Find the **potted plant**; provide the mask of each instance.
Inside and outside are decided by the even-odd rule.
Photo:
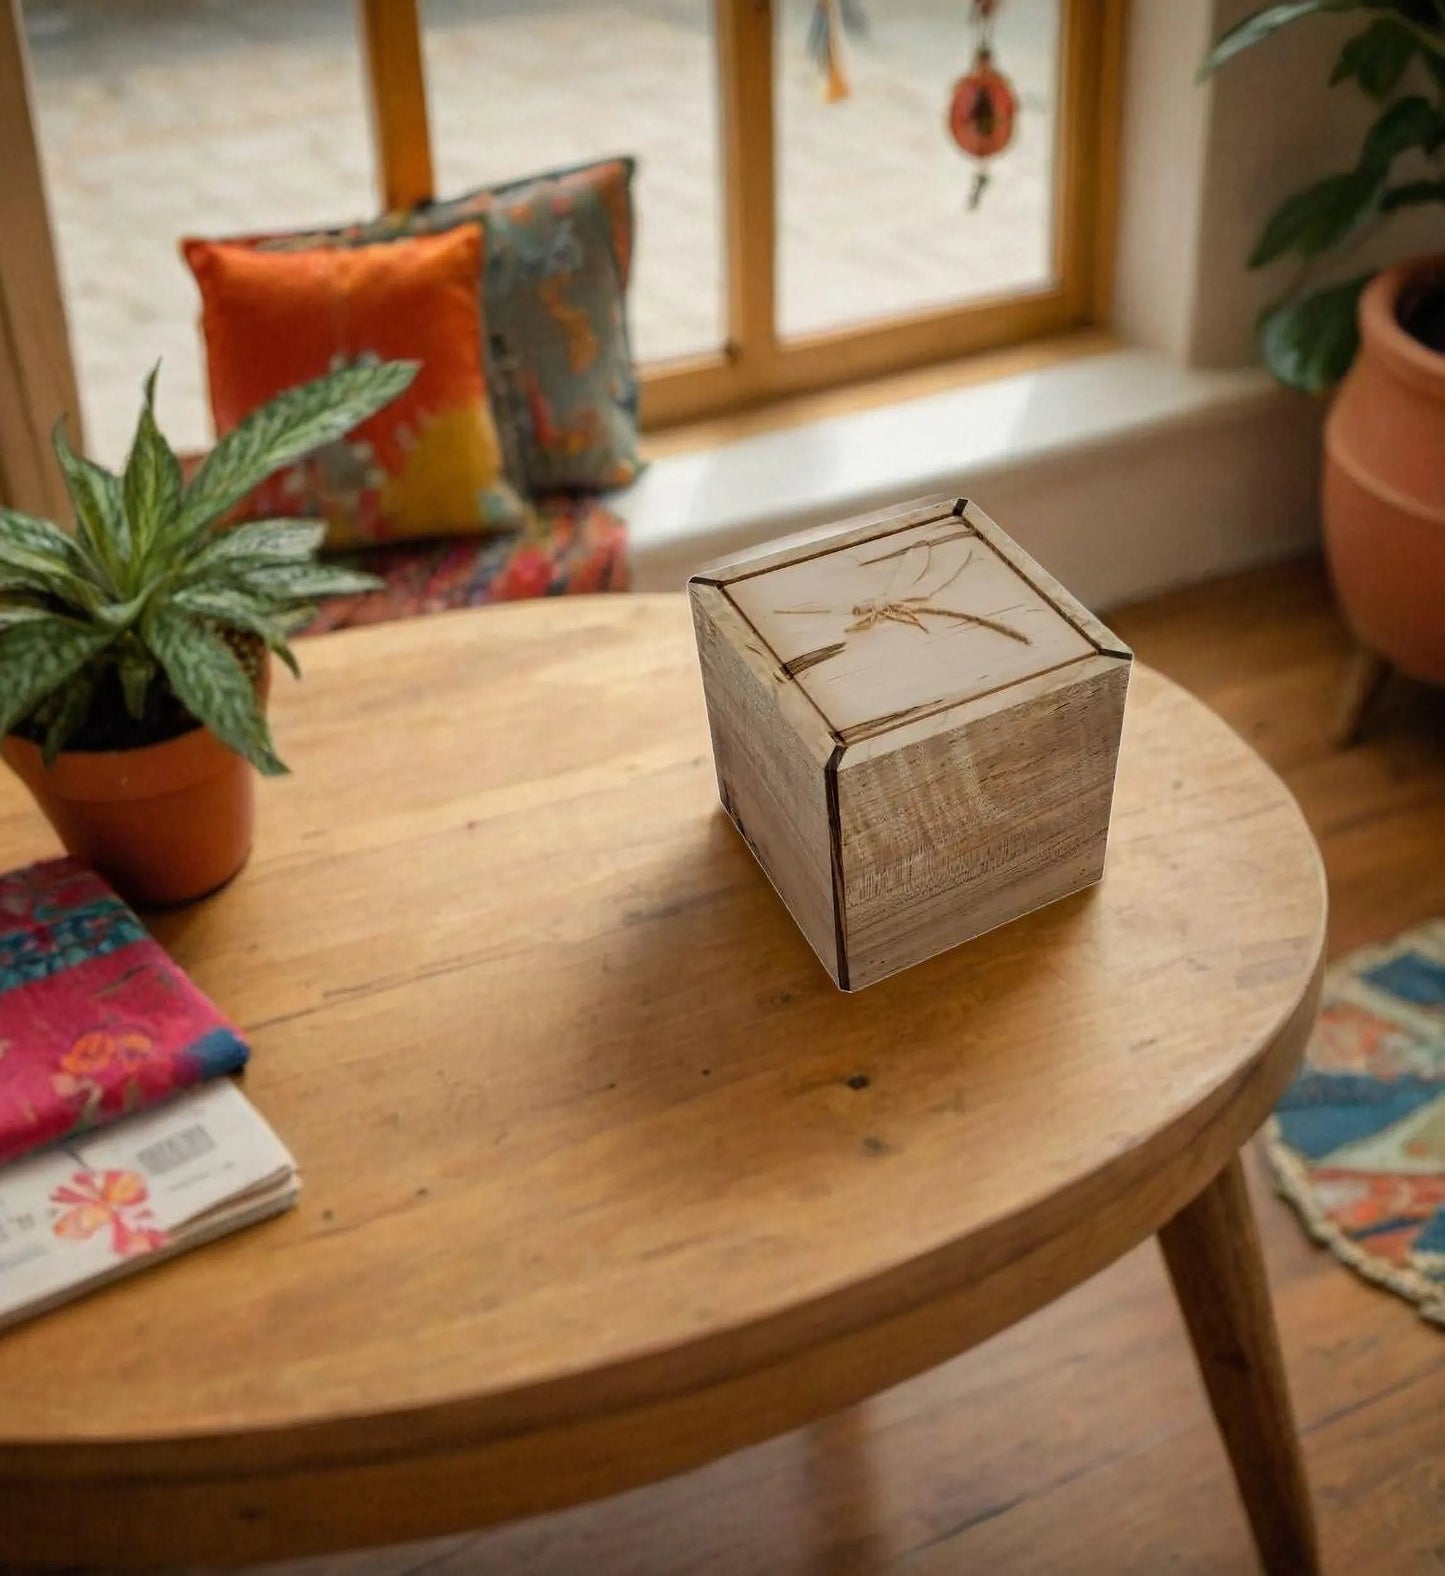
[[[0,745],[71,853],[96,866],[137,902],[174,903],[197,897],[233,877],[249,853],[253,820],[251,766],[268,775],[286,771],[273,749],[265,715],[270,652],[298,671],[286,639],[319,597],[374,588],[372,578],[315,562],[325,526],[313,521],[273,520],[223,528],[221,521],[255,486],[284,464],[344,434],[400,393],[416,374],[414,362],[351,365],[285,393],[258,410],[217,443],[189,482],[153,418],[155,372],[147,379],[137,432],[122,476],[73,453],[58,423],[53,443],[75,510],[74,532],[9,509],[0,512]]]
[[[1317,14],[1360,12],[1362,28],[1343,44],[1330,84],[1352,81],[1380,107],[1352,168],[1326,177],[1287,198],[1268,219],[1248,263],[1259,268],[1291,256],[1302,264],[1294,289],[1260,318],[1259,340],[1265,362],[1284,384],[1316,393],[1340,384],[1326,422],[1323,509],[1326,548],[1332,580],[1359,647],[1342,698],[1336,736],[1351,742],[1391,666],[1428,682],[1445,683],[1445,253],[1319,286],[1311,276],[1318,264],[1391,214],[1423,205],[1445,205],[1445,5],[1438,0],[1290,0],[1251,14],[1221,38],[1202,67],[1205,75],[1285,26]]]

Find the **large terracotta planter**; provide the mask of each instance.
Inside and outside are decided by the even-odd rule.
[[[103,873],[127,899],[142,904],[175,904],[199,897],[228,881],[243,866],[251,845],[254,817],[253,768],[206,729],[197,728],[165,743],[126,751],[63,752],[47,770],[38,746],[13,734],[3,740],[3,755],[30,790],[68,851]]]
[[[1332,404],[1325,430],[1324,527],[1330,570],[1345,615],[1361,644],[1407,674],[1435,683],[1445,683],[1445,357],[1404,332],[1398,317],[1401,298],[1433,282],[1445,287],[1444,256],[1414,262],[1379,275],[1364,291],[1360,305],[1361,351]]]

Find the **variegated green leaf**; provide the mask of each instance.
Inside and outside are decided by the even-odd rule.
[[[113,639],[110,631],[54,615],[41,620],[27,620],[0,631],[0,737],[7,733],[91,659],[98,655]]]
[[[363,593],[381,589],[385,583],[376,576],[343,568],[312,563],[292,566],[260,566],[237,576],[232,584],[254,595],[270,598],[278,602],[315,601],[325,597]]]
[[[324,444],[340,438],[392,400],[412,382],[419,364],[412,362],[371,362],[349,366],[287,391],[253,413],[217,443],[186,491],[177,530],[184,539],[215,521],[278,468]]]
[[[31,604],[13,603],[0,606],[0,631],[18,624],[51,618],[55,615],[49,609]]]
[[[69,679],[56,695],[49,716],[43,741],[43,758],[47,767],[51,766],[65,745],[88,716],[95,691],[95,675],[93,670],[84,667]]]
[[[105,597],[88,581],[73,575],[53,562],[17,549],[10,549],[0,542],[0,595],[8,596],[12,592],[53,598],[74,606],[78,612],[88,613],[104,603]]]
[[[138,721],[144,713],[146,697],[157,671],[156,662],[137,638],[131,637],[118,643],[116,653],[116,665],[127,713]]]
[[[87,571],[88,562],[75,540],[50,521],[10,509],[0,508],[0,544],[7,543],[31,552],[51,556],[64,567],[78,574]]]
[[[76,542],[49,522],[11,510],[0,510],[0,589],[19,589],[57,597],[89,612],[103,603],[105,593],[95,580],[89,564]]]
[[[129,534],[124,509],[122,483],[118,477],[91,461],[75,454],[66,440],[62,418],[53,428],[53,446],[76,512],[77,535],[92,559],[103,572],[112,589],[120,590],[122,569],[130,557]]]
[[[300,677],[299,665],[286,639],[286,631],[275,616],[276,609],[271,602],[228,587],[193,586],[178,590],[171,599],[175,604],[216,624],[235,628],[258,636],[286,665],[296,677]]]
[[[112,601],[97,610],[94,616],[96,622],[116,634],[123,633],[136,623],[150,600],[151,592],[145,591],[125,602]]]
[[[188,564],[187,578],[198,578],[208,571],[221,566],[299,563],[308,563],[325,538],[326,526],[322,521],[278,519],[249,523],[219,532],[205,541]]]
[[[318,607],[313,603],[301,603],[287,606],[277,612],[276,617],[285,634],[289,637],[302,631],[315,617]]]
[[[1199,70],[1198,77],[1204,78],[1236,55],[1283,27],[1327,8],[1324,0],[1283,0],[1244,17],[1225,33],[1216,43]]]
[[[197,720],[211,729],[220,740],[269,776],[284,773],[286,769],[276,756],[260,702],[249,678],[227,646],[197,618],[174,605],[163,605],[148,612],[144,625],[147,643],[164,668],[166,676],[178,699]]]
[[[157,426],[154,416],[154,392],[158,368],[152,370],[144,385],[144,400],[123,480],[123,501],[130,528],[133,562],[142,565],[155,540],[171,523],[179,510],[182,488],[182,475],[178,459]]]

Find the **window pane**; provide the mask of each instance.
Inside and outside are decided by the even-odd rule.
[[[212,434],[196,318],[198,294],[175,246],[182,235],[299,227],[356,219],[374,210],[374,185],[351,0],[28,0],[24,11],[45,164],[90,453],[117,464],[128,450],[146,370],[162,358],[159,405],[162,424],[178,448],[206,447]]]
[[[968,0],[859,0],[869,22],[866,36],[845,34],[841,49],[852,96],[830,104],[823,101],[822,76],[805,47],[814,0],[784,0],[778,44],[779,119],[780,331],[793,336],[1045,286],[1053,279],[1053,194],[1060,0],[1002,0],[994,24],[994,65],[1012,80],[1020,106],[1011,147],[992,161],[992,177],[978,210],[967,207],[975,166],[955,145],[944,123],[954,82],[971,68],[974,48]]]
[[[630,302],[634,353],[643,362],[714,350],[723,343],[715,59],[710,0],[427,0],[425,24],[437,183],[439,196],[616,154],[633,154],[639,162],[633,196],[638,229]]]

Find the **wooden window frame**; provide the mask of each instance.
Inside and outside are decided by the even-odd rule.
[[[0,504],[47,517],[66,518],[70,502],[50,450],[49,431],[57,416],[66,416],[70,443],[83,452],[84,441],[63,296],[48,210],[21,12],[21,0],[0,0],[0,146],[6,150],[5,177],[0,182],[0,411]]]
[[[642,426],[654,430],[1097,324],[1107,320],[1111,285],[1125,0],[1061,0],[1060,91],[1054,166],[1053,283],[1041,288],[784,339],[776,326],[777,218],[774,55],[777,8],[773,0],[713,0],[720,105],[727,344],[715,353],[641,367]],[[404,207],[434,197],[418,0],[358,0],[380,187],[387,207]]]
[[[1111,288],[1125,0],[1061,0],[1060,95],[1055,155],[1054,284],[1044,288],[782,341],[776,330],[775,0],[713,0],[721,110],[727,343],[718,353],[641,368],[643,426],[655,430],[898,373],[1108,321]],[[56,513],[63,493],[42,435],[57,413],[70,412],[72,441],[80,445],[75,378],[34,130],[19,0],[0,0],[0,124],[17,150],[13,178],[0,194],[7,244],[0,262],[0,498],[40,513]],[[388,208],[408,207],[435,196],[419,0],[356,0],[380,196]]]

